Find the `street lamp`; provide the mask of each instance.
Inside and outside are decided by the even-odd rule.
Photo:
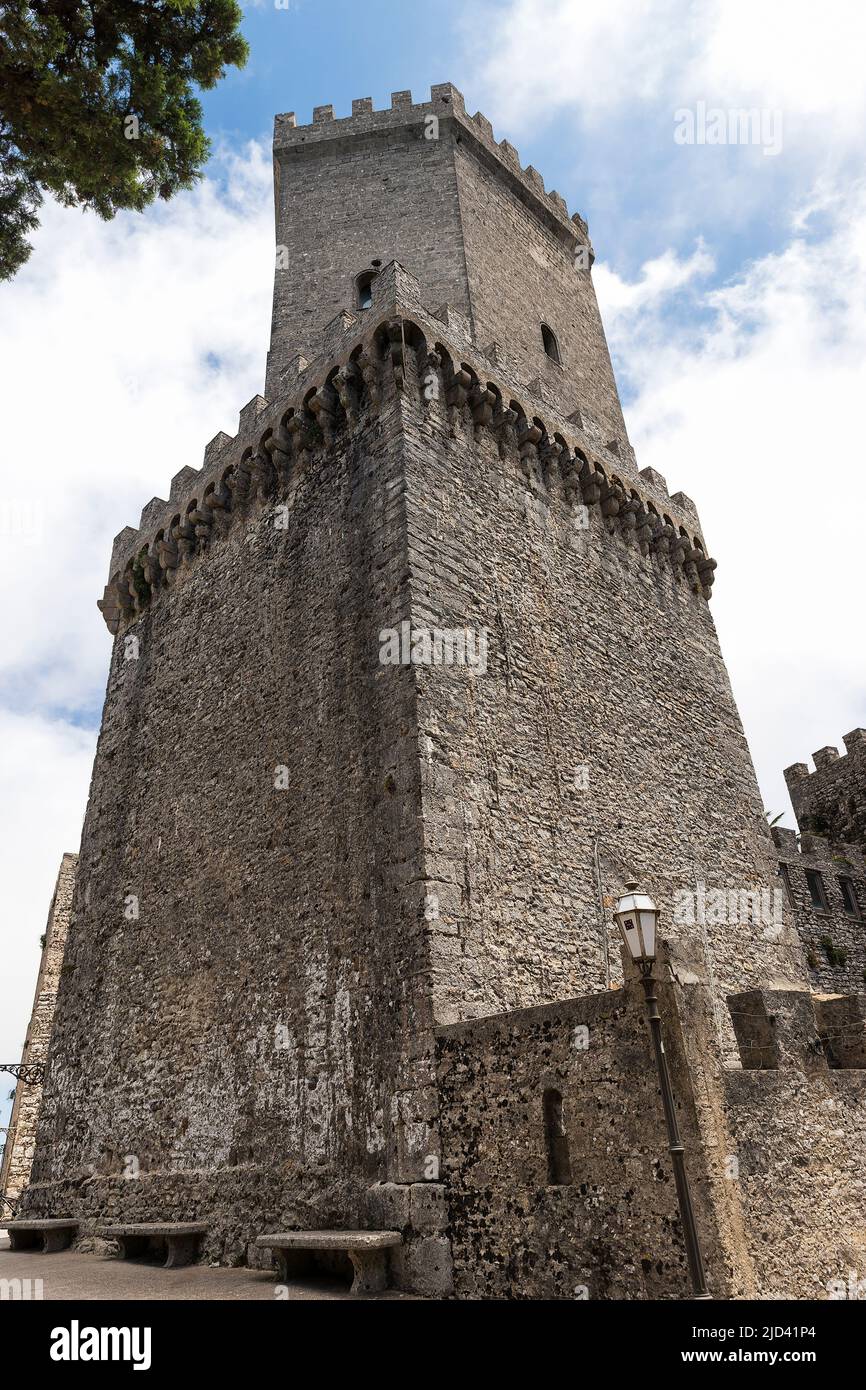
[[[703,1261],[684,1162],[684,1148],[679,1135],[673,1091],[661,1030],[661,1022],[653,968],[656,958],[656,942],[659,911],[648,894],[638,891],[637,882],[627,882],[625,895],[619,898],[614,915],[631,959],[638,967],[645,994],[649,1022],[662,1096],[679,1207],[684,1234],[688,1263],[695,1299],[711,1299],[706,1284]]]

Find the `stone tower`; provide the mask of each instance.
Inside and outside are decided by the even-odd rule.
[[[587,229],[447,83],[421,105],[399,92],[386,112],[360,100],[346,119],[321,106],[307,127],[280,115],[274,128],[277,263],[266,393],[242,409],[237,436],[211,440],[201,469],[186,467],[116,540],[102,607],[114,644],[28,1209],[97,1219],[208,1219],[207,1256],[242,1261],[263,1229],[398,1225],[405,1239],[392,1271],[401,1286],[439,1293],[565,1290],[579,1273],[570,1254],[533,1274],[503,1265],[500,1284],[479,1282],[466,1222],[466,1154],[458,1113],[461,1048],[494,1046],[478,1019],[515,1018],[544,1052],[554,1023],[566,1040],[588,1007],[602,1037],[619,1038],[622,971],[609,917],[612,898],[634,874],[658,899],[681,979],[700,983],[720,1064],[740,1066],[725,994],[757,988],[804,989],[802,952],[789,922],[713,921],[682,906],[711,888],[753,892],[776,885],[775,853],[708,605],[714,569],[693,502],[633,459],[594,294]],[[623,1105],[598,1054],[570,1104]],[[668,1296],[678,1258],[645,1274],[631,1251],[628,1296]],[[549,1056],[529,1081],[528,1124],[551,1091]],[[540,1119],[525,1162],[545,1188]],[[480,1090],[510,1086],[500,1058]],[[651,1220],[671,1224],[654,1196]]]

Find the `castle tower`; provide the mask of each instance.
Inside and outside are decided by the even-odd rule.
[[[135,1220],[208,1218],[207,1256],[248,1259],[261,1230],[396,1223],[406,1237],[396,1276],[405,1286],[445,1294],[452,1286],[437,1060],[443,1029],[604,991],[623,980],[609,910],[628,877],[639,876],[662,906],[664,935],[695,957],[710,998],[721,1056],[738,1057],[724,993],[803,980],[801,949],[790,924],[708,917],[694,906],[708,889],[760,892],[777,884],[775,853],[708,605],[714,569],[693,502],[633,460],[594,296],[587,230],[447,84],[418,106],[403,92],[384,113],[362,100],[344,120],[322,107],[309,127],[276,118],[277,271],[266,393],[242,409],[236,437],[216,436],[199,471],[187,466],[116,540],[101,610],[115,638],[28,1209]]]
[[[619,451],[628,451],[626,430],[590,274],[592,253],[586,224],[578,214],[572,220],[560,194],[546,191],[541,176],[531,167],[522,170],[516,150],[506,141],[497,143],[484,116],[467,117],[462,94],[449,83],[432,87],[430,102],[413,106],[410,92],[394,93],[391,110],[373,111],[370,99],[354,101],[352,117],[336,120],[331,105],[315,108],[313,125],[297,127],[293,113],[275,119],[274,150],[277,259],[271,344],[265,395],[274,400],[297,353],[310,360],[321,352],[321,328],[341,311],[357,309],[366,274],[397,259],[417,280],[422,303],[434,311],[443,305],[464,319],[473,343],[518,382],[537,382],[539,393],[565,417],[577,412],[604,444],[615,440]],[[539,325],[543,320],[554,336],[558,361],[545,351]]]

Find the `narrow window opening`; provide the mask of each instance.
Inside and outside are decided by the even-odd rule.
[[[376,274],[376,270],[369,270],[359,275],[356,280],[356,290],[358,309],[365,310],[371,308],[373,295],[372,284]]]
[[[794,906],[789,872],[787,864],[779,863],[779,873],[783,884],[787,902],[790,908]]]
[[[856,917],[860,916],[859,904],[853,883],[849,878],[840,876],[839,883],[845,911],[849,916]]]
[[[561,365],[561,356],[556,336],[547,324],[541,323],[541,330],[544,349],[547,356],[553,360],[557,364]]]
[[[544,1091],[543,1100],[544,1122],[548,1169],[548,1184],[552,1186],[569,1185],[572,1181],[572,1177],[567,1136],[564,1123],[562,1094],[557,1090],[549,1089]]]
[[[806,870],[806,876],[813,908],[817,911],[824,912],[829,911],[827,897],[822,874],[814,870]]]

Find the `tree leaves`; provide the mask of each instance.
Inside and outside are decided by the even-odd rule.
[[[202,110],[193,88],[213,88],[229,65],[243,67],[249,49],[238,31],[242,11],[234,0],[9,0],[0,13],[0,279],[10,279],[31,254],[27,238],[37,224],[43,189],[66,205],[86,207],[109,219],[120,209],[142,210],[157,197],[167,199],[199,179],[210,148],[202,127]]]

